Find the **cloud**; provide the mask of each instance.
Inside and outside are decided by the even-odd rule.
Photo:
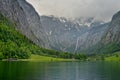
[[[103,20],[107,21],[110,20],[113,15],[114,14],[118,11],[120,10],[120,0],[26,0],[32,4],[40,15],[54,15],[60,17],[76,18],[79,17],[95,17],[96,19]]]

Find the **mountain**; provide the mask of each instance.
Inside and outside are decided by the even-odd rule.
[[[111,22],[105,23],[104,21],[100,21],[96,20],[92,17],[87,18],[81,17],[82,18],[68,19],[63,17],[47,16],[39,16],[38,14],[33,7],[33,6],[24,0],[0,0],[0,13],[8,19],[15,25],[15,29],[17,30],[24,35],[30,40],[34,42],[37,45],[41,47],[55,50],[60,51],[70,52],[75,53],[85,53],[89,54],[94,53],[111,53],[120,50],[119,47],[120,47],[119,42],[120,44],[120,35],[119,37],[120,29],[120,12],[116,13],[113,17]]]
[[[104,36],[103,42],[106,44],[116,42],[114,43],[119,43],[120,41],[120,34],[119,36],[120,30],[120,11],[116,13],[113,17],[111,22],[109,26],[111,27],[109,28]]]
[[[55,60],[56,61],[66,61],[70,60],[70,58],[80,59],[81,60],[85,60],[87,58],[86,55],[82,54],[76,55],[78,54],[74,54],[74,55],[70,53],[66,52],[60,52],[53,50],[51,50],[43,48],[40,47],[35,44],[25,36],[21,34],[18,30],[14,29],[16,28],[16,24],[11,21],[0,13],[0,60],[5,59],[9,60],[9,61],[13,60],[22,59],[33,59],[39,61],[37,60],[43,61],[43,60],[47,61],[45,60],[51,61]],[[45,57],[48,56],[50,57]],[[62,59],[65,58],[67,59]],[[58,57],[60,58],[57,58]]]
[[[64,60],[60,58],[73,58],[74,56],[74,55],[67,52],[60,52],[53,50],[51,50],[44,48],[47,43],[44,34],[46,34],[41,32],[44,32],[44,28],[43,30],[40,23],[40,18],[32,6],[28,4],[25,0],[17,1],[19,0],[0,0],[0,34],[0,60],[5,59],[11,60],[24,59],[30,58],[31,54],[37,55],[48,56],[52,56],[50,57],[43,57],[46,58],[50,58],[50,60],[54,58],[51,57],[55,57],[55,61],[58,56],[60,60]],[[85,55],[77,55],[76,54],[75,58],[80,58],[81,60],[81,56],[84,60],[86,57]],[[32,20],[30,19],[33,18]],[[37,39],[37,43],[36,41]],[[29,12],[30,11],[32,12]],[[38,31],[40,32],[37,32]],[[37,44],[38,43],[40,44]],[[43,47],[40,47],[41,46]]]
[[[104,23],[103,21],[98,21],[93,19],[95,18],[82,18],[72,19],[68,19],[61,17],[57,18],[59,17],[51,16],[41,16],[41,22],[44,29],[46,33],[46,37],[47,36],[50,48],[53,49],[62,51],[73,52],[81,52],[88,48],[91,48],[89,47],[93,46],[98,43],[101,39],[105,32],[108,27],[108,23]]]
[[[90,51],[89,53],[89,48],[91,48],[99,43],[99,41],[100,41],[107,30],[109,26],[108,27],[109,23],[105,23],[107,24],[98,25],[100,26],[93,27],[90,29],[88,31],[78,38],[78,52],[85,52],[86,54],[86,51],[89,55]],[[95,48],[94,47],[94,49],[95,49]],[[87,50],[88,50],[88,51],[87,52]]]
[[[18,58],[21,59],[25,59],[29,58],[31,54],[37,54],[41,55],[52,52],[53,53],[56,51],[49,50],[42,48],[41,48],[37,46],[30,40],[23,35],[18,31],[15,29],[16,25],[17,24],[15,24],[5,17],[0,13],[0,60],[4,58],[16,58],[14,59]]]
[[[47,42],[47,40],[44,34],[45,34],[43,27],[41,25],[40,18],[39,16],[33,7],[33,6],[28,3],[24,0],[0,0],[0,12],[6,17],[13,21],[16,25],[16,29],[20,31],[21,33],[25,35],[31,40],[38,45],[42,46],[43,47],[48,47]]]
[[[41,16],[41,20],[42,26],[43,26],[46,33],[47,39],[48,37],[49,45],[51,48],[52,49],[54,49],[62,51],[67,51],[74,52],[76,44],[77,38],[79,36],[85,32],[87,32],[85,31],[89,28],[86,26],[81,26],[77,23],[71,22],[73,21],[68,20],[65,18],[59,18],[52,16]]]
[[[113,53],[119,51],[120,51],[120,11],[118,12],[113,16],[112,20],[109,25],[109,27],[103,36],[100,42],[99,42],[96,50],[98,51],[96,52],[103,53]]]

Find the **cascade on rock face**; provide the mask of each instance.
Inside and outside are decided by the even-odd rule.
[[[79,19],[71,20],[64,18],[60,18],[52,16],[41,16],[41,21],[42,25],[44,28],[47,35],[46,35],[48,38],[49,43],[51,48],[54,49],[62,51],[75,52],[80,52],[91,47],[92,46],[93,46],[99,42],[104,34],[108,27],[108,23],[105,24],[105,23],[98,21],[92,21],[94,20],[93,18],[83,19],[84,18]]]

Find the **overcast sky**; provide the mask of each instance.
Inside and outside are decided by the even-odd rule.
[[[96,19],[103,20],[107,21],[110,20],[113,15],[114,14],[118,11],[120,10],[120,0],[26,0],[32,4],[40,15],[54,15],[60,17],[76,18],[77,17],[95,17]]]

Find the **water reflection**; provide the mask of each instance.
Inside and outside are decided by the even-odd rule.
[[[120,75],[119,77],[120,71],[120,63],[114,62],[49,62],[51,63],[43,62],[0,62],[0,80],[120,80]]]

